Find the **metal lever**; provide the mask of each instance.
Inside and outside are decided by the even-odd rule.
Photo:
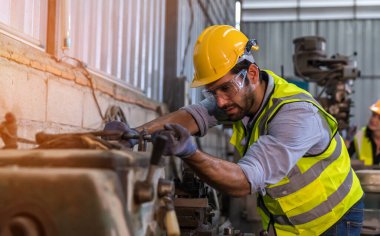
[[[168,139],[164,136],[160,136],[159,134],[155,140],[153,145],[153,149],[150,161],[150,165],[149,167],[147,176],[145,180],[136,182],[134,188],[135,188],[134,193],[134,198],[135,202],[140,204],[146,202],[151,201],[154,197],[154,193],[152,183],[153,178],[154,174],[157,169],[161,159],[167,140]]]
[[[160,197],[163,201],[165,205],[165,213],[164,222],[166,230],[167,236],[179,236],[180,234],[180,230],[178,221],[174,207],[173,198],[175,191],[175,189],[174,182],[170,180],[160,179],[159,178],[157,190],[158,197]]]

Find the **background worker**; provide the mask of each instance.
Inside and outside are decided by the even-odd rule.
[[[255,62],[252,51],[255,47],[255,42],[233,27],[224,25],[216,25],[208,28],[199,36],[194,49],[194,66],[195,72],[192,87],[205,86],[203,92],[206,98],[198,104],[190,105],[134,129],[126,128],[125,132],[136,133],[144,129],[149,133],[165,135],[168,139],[165,154],[178,156],[190,166],[198,176],[213,187],[232,196],[243,196],[257,193],[259,211],[262,217],[263,227],[266,232],[273,228],[278,235],[359,235],[363,216],[362,188],[350,165],[349,155],[341,137],[337,132],[337,122],[312,97],[309,93],[289,83],[268,70],[260,70]],[[198,150],[192,141],[191,135],[205,136],[207,129],[227,120],[233,122],[233,133],[231,141],[242,157],[237,163],[228,162]],[[130,140],[128,145],[133,146],[135,141]]]
[[[349,153],[352,158],[356,158],[362,161],[364,161],[364,165],[376,165],[380,164],[380,100],[379,100],[371,106],[369,108],[372,112],[371,116],[367,125],[360,130],[355,134],[354,139],[351,143],[349,149]]]

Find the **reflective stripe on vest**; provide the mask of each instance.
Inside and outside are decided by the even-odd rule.
[[[327,200],[322,203],[315,208],[307,212],[288,218],[283,215],[275,215],[274,218],[276,223],[284,225],[298,225],[307,223],[326,214],[331,211],[334,206],[338,205],[349,192],[353,182],[352,169],[351,169],[348,174],[344,181],[337,190],[331,195],[327,199]]]
[[[281,103],[287,100],[293,99],[309,101],[314,102],[312,103],[317,103],[313,98],[305,94],[301,93],[302,94],[298,94],[286,97],[280,98],[274,98],[273,100],[273,104],[266,113],[262,117],[258,127],[259,127],[259,131],[260,135],[264,135],[266,127],[265,127],[264,123],[267,123],[269,116],[272,115],[274,109]]]
[[[329,158],[323,159],[315,164],[304,173],[302,175],[297,165],[294,167],[288,175],[291,182],[286,184],[267,189],[267,194],[273,198],[279,198],[293,193],[304,187],[309,184],[319,176],[327,166],[337,159],[341,155],[342,143],[341,139],[339,135],[335,135],[335,139],[337,143],[337,145],[334,151]]]

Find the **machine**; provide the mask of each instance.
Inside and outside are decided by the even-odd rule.
[[[215,191],[204,183],[188,168],[174,168],[173,160],[178,159],[168,157],[160,158],[166,141],[163,137],[156,138],[152,149],[148,143],[152,141],[150,135],[144,134],[129,136],[120,132],[101,131],[97,132],[57,134],[36,133],[37,148],[29,150],[3,150],[0,154],[0,236],[12,236],[91,235],[95,236],[160,235],[174,236],[179,235],[234,235],[234,229],[228,224],[221,225],[219,200]],[[138,151],[124,150],[117,140],[134,138],[139,140]]]
[[[339,126],[339,131],[348,130],[349,126],[350,108],[352,106],[352,102],[349,96],[352,92],[352,81],[360,76],[360,72],[357,67],[356,62],[349,57],[340,54],[336,54],[328,58],[325,51],[326,49],[326,41],[324,38],[316,36],[307,36],[294,39],[294,50],[293,61],[295,74],[308,82],[314,82],[319,86],[324,87],[317,97],[317,99],[324,108],[337,119]]]

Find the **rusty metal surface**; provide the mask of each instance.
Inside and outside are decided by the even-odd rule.
[[[81,150],[70,149],[66,150],[8,150],[0,151],[0,213],[0,235],[8,233],[13,226],[31,233],[36,230],[32,222],[42,226],[37,235],[68,235],[72,236],[81,235],[121,235],[156,235],[162,233],[164,229],[157,224],[156,211],[162,204],[156,193],[159,179],[164,176],[164,168],[160,163],[152,177],[151,181],[154,197],[148,204],[139,204],[134,201],[135,183],[146,178],[151,154],[128,151],[119,151]],[[16,218],[20,215],[25,214],[29,217]]]
[[[53,150],[5,150],[0,152],[0,166],[16,165],[20,166],[39,167],[45,166],[54,167],[76,167],[99,168],[106,168],[111,169],[132,166],[148,166],[149,162],[149,154],[129,151],[121,151],[113,150],[107,151],[91,150],[69,149],[55,149]]]
[[[199,208],[204,208],[208,207],[208,199],[206,198],[176,198],[174,201],[175,208],[176,207],[182,207]]]
[[[41,227],[37,235],[95,235],[93,236],[111,235],[113,230],[117,235],[131,235],[128,229],[128,223],[125,219],[125,213],[123,210],[123,194],[115,172],[109,171],[100,171],[88,169],[61,168],[57,169],[18,168],[6,167],[0,169],[0,192],[2,193],[0,199],[0,227],[3,231],[11,221],[17,221],[17,216],[28,216],[29,221],[37,222]],[[18,226],[20,227],[27,228],[29,232],[34,227]]]

